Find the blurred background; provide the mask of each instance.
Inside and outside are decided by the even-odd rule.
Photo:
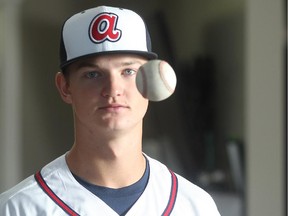
[[[287,160],[286,131],[286,97],[286,19],[285,15],[287,4],[282,0],[220,0],[216,1],[180,0],[176,1],[168,0],[116,0],[112,1],[72,0],[52,0],[48,1],[30,0],[0,0],[0,177],[0,193],[4,191],[35,172],[47,163],[68,151],[73,142],[73,122],[71,108],[60,100],[54,84],[54,77],[59,65],[58,55],[60,32],[63,21],[76,12],[102,4],[133,9],[144,18],[151,34],[153,50],[159,54],[159,58],[167,61],[174,67],[178,80],[176,91],[170,98],[162,102],[151,102],[144,124],[143,149],[147,154],[162,161],[175,171],[208,191],[214,199],[222,216],[284,216],[287,209],[286,164]]]

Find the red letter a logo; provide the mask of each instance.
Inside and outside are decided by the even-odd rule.
[[[114,42],[118,41],[121,37],[121,30],[120,30],[116,28],[118,17],[114,14],[102,13],[95,17],[90,26],[89,32],[91,40],[96,43],[100,43],[106,40],[113,42]]]

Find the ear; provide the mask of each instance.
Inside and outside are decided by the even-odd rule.
[[[72,103],[72,99],[71,94],[69,88],[69,84],[62,72],[58,72],[55,77],[55,83],[59,93],[64,102],[71,104]]]

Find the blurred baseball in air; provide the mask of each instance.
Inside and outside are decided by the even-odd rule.
[[[138,72],[136,76],[136,85],[139,91],[143,97],[151,101],[161,101],[166,99],[171,96],[174,92],[176,87],[177,80],[176,75],[173,68],[166,61],[162,60],[150,60],[139,68]]]

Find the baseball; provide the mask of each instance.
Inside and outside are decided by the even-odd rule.
[[[136,76],[136,84],[139,91],[143,97],[151,101],[161,101],[167,98],[172,95],[175,90],[177,79],[175,73],[173,69],[166,61],[160,60],[150,60],[139,68],[138,72]]]

